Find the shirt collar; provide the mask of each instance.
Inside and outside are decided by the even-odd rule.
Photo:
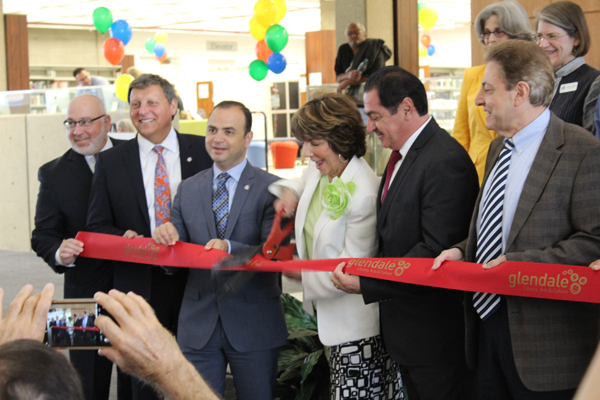
[[[179,153],[179,144],[177,138],[177,134],[172,126],[169,133],[162,143],[158,144],[163,147],[170,152],[175,153]],[[137,139],[140,150],[141,156],[147,156],[157,144],[152,143],[147,139],[138,133],[137,135]]]
[[[568,63],[555,72],[556,77],[563,77],[568,75],[586,63],[583,57],[576,57],[576,58],[572,60]]]
[[[515,151],[520,154],[541,135],[544,135],[550,122],[551,112],[547,107],[538,117],[525,127],[514,135],[512,139],[515,146]]]
[[[399,152],[402,156],[402,158],[404,158],[420,134],[430,121],[433,117],[429,116],[428,120],[418,129],[413,133],[403,145],[400,149]]]
[[[237,182],[239,182],[241,175],[247,164],[247,160],[245,157],[242,162],[234,167],[233,167],[227,171],[222,171],[215,165],[217,164],[213,164],[213,181],[216,179],[219,174],[223,172],[227,172],[230,176],[232,178]]]

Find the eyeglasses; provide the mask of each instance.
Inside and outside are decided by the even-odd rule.
[[[536,36],[537,43],[539,43],[543,40],[544,40],[548,41],[546,42],[555,41],[563,37],[569,35],[567,34],[560,35],[555,33],[551,33],[547,35],[544,35],[540,33],[539,32]]]
[[[104,114],[100,116],[93,119],[87,118],[82,119],[78,121],[73,121],[75,120],[68,119],[63,122],[66,128],[70,130],[76,129],[75,128],[77,124],[81,127],[84,128],[89,128],[92,124],[95,121],[101,118],[106,116],[106,114]]]
[[[484,39],[485,39],[489,38],[492,34],[497,38],[501,38],[505,36],[506,34],[506,32],[502,30],[498,29],[497,29],[492,32],[488,31],[489,30],[484,30],[482,34],[480,34],[480,37]]]

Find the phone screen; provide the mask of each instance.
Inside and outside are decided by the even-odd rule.
[[[98,328],[94,324],[96,318],[101,315],[111,316],[92,299],[69,299],[67,300],[59,300],[53,301],[47,317],[46,328],[45,343],[51,347],[75,349],[96,349],[102,347],[110,346],[109,341]]]

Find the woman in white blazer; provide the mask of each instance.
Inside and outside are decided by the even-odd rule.
[[[300,179],[275,181],[268,189],[279,198],[275,208],[284,208],[289,215],[295,213],[296,246],[300,259],[356,258],[373,257],[377,254],[376,207],[379,179],[362,157],[365,153],[365,129],[360,113],[351,99],[342,94],[326,94],[308,102],[292,118],[292,131],[295,137],[303,141],[302,154],[312,160]],[[311,310],[314,301],[317,310],[319,338],[323,344],[329,347],[332,391],[331,399],[356,399],[365,397],[365,393],[384,399],[402,399],[402,383],[398,368],[388,355],[381,341],[378,304],[365,305],[362,296],[345,293],[335,288],[330,279],[330,272],[304,272],[290,276],[302,280],[304,293],[304,308]]]

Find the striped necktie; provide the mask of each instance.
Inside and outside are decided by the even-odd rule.
[[[496,170],[489,188],[484,200],[480,227],[477,241],[476,262],[484,264],[501,256],[502,254],[502,226],[503,210],[506,184],[511,158],[512,150],[514,146],[512,139],[504,139],[504,146],[497,161]],[[478,292],[473,295],[473,304],[481,319],[484,320],[494,313],[500,306],[501,296],[497,294],[485,293]]]
[[[155,226],[156,228],[165,223],[170,221],[171,203],[169,182],[166,165],[163,156],[164,147],[158,145],[153,147],[153,151],[157,153],[158,157],[155,169],[154,194],[155,196],[154,206],[155,214]]]
[[[219,239],[224,239],[226,230],[228,216],[229,198],[226,183],[230,176],[228,173],[224,172],[217,176],[218,181],[216,190],[213,194],[213,202],[212,207],[215,219],[217,234]]]

